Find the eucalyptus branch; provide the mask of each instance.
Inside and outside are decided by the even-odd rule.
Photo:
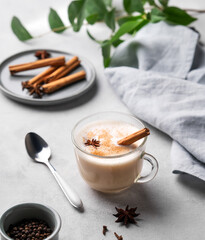
[[[131,34],[131,36],[135,35],[139,30],[149,23],[156,23],[160,21],[166,21],[180,25],[188,25],[197,19],[187,13],[188,12],[205,13],[205,10],[189,9],[182,9],[168,5],[168,0],[158,0],[156,4],[154,0],[123,0],[123,11],[117,11],[112,4],[112,0],[72,0],[68,7],[68,16],[70,25],[65,25],[56,11],[51,8],[48,16],[48,20],[50,27],[50,31],[34,37],[39,38],[52,32],[60,34],[66,30],[72,28],[74,32],[79,32],[83,25],[93,25],[96,23],[102,22],[113,32],[108,39],[98,40],[87,31],[89,37],[101,46],[104,62],[104,66],[108,66],[111,59],[110,52],[111,54],[111,47],[116,47],[124,41],[120,38],[127,34]],[[11,24],[12,30],[19,40],[24,41],[34,38],[17,17],[13,17]]]

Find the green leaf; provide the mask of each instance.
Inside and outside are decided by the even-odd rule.
[[[73,26],[73,30],[77,32],[78,31],[79,31],[81,27],[86,16],[85,13],[85,5],[86,1],[76,0],[78,1],[72,1],[69,6],[68,8],[68,12],[69,20],[72,26]]]
[[[154,23],[158,22],[162,20],[166,20],[164,19],[166,18],[164,13],[159,9],[157,8],[153,8],[151,11],[150,15],[151,17],[151,22]]]
[[[128,12],[130,14],[134,12],[137,12],[144,13],[144,10],[143,5],[141,0],[123,0],[123,5],[127,13]]]
[[[130,21],[134,21],[142,18],[142,15],[138,15],[140,16],[129,16],[123,17],[119,19],[118,18],[118,22],[119,26],[120,26],[126,22]]]
[[[159,2],[163,7],[167,7],[168,3],[169,0],[159,0]]]
[[[137,21],[141,20],[143,24],[144,23],[147,23],[148,20],[146,20],[141,16],[143,15],[138,15],[140,16],[127,16],[122,18],[118,20],[118,23],[120,26],[125,23],[131,21]],[[139,30],[139,26],[137,24],[137,27],[132,30],[128,32],[128,34],[132,34],[137,33],[135,32]]]
[[[50,8],[50,10],[48,18],[49,23],[51,30],[57,33],[60,33],[66,30],[65,26],[61,19],[57,13],[54,9]]]
[[[99,21],[103,20],[105,15],[107,11],[107,9],[103,0],[83,0],[86,1],[86,9],[85,7],[86,13],[86,17],[87,17],[94,14],[98,14],[98,21]]]
[[[119,39],[115,41],[112,43],[113,46],[116,47],[125,41],[123,40]]]
[[[103,45],[101,45],[102,49],[102,57],[103,55],[104,66],[105,68],[109,66],[111,59],[110,55],[111,49],[111,43],[110,45],[109,40],[108,42],[107,40],[103,42]]]
[[[147,24],[149,23],[149,20],[145,19],[142,19],[140,22],[134,29],[135,32],[139,31],[139,30]]]
[[[109,67],[111,61],[111,57],[109,58],[104,58],[103,60],[104,66],[105,68]]]
[[[92,25],[97,21],[98,21],[99,16],[97,15],[99,14],[95,14],[88,16],[86,19],[88,23]]]
[[[15,35],[16,35],[19,40],[24,41],[34,38],[32,36],[26,29],[18,18],[14,16],[12,19],[11,23],[11,27]]]
[[[164,9],[163,13],[165,14],[166,18],[166,20],[176,24],[183,25],[188,25],[197,19],[195,18],[190,15],[186,13],[187,12],[179,8],[175,7],[168,7]]]
[[[105,18],[104,19],[107,26],[111,29],[112,29],[113,33],[115,30],[115,10],[113,7],[113,9],[105,14]]]
[[[94,24],[96,21],[100,21],[104,19],[106,12],[107,14],[107,9],[105,5],[104,0],[97,0],[99,1],[93,0],[76,0],[71,2],[68,8],[68,12],[69,20],[72,26],[74,31],[79,31],[83,23],[84,19],[86,19],[90,24]]]
[[[138,30],[143,26],[148,23],[148,20],[144,19],[139,19],[136,21],[130,21],[126,22],[120,26],[120,27],[113,37],[111,38],[110,42],[112,43],[117,40],[123,35],[130,32],[135,29]]]

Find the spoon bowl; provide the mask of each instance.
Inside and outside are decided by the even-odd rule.
[[[38,162],[44,163],[47,162],[51,155],[51,150],[50,148],[43,138],[42,138],[38,135],[32,132],[31,132],[27,134],[25,138],[25,143],[28,154],[32,159]]]

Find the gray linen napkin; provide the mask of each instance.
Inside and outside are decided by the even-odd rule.
[[[111,63],[111,67],[105,70],[107,78],[114,90],[128,107],[133,114],[166,133],[174,140],[172,145],[171,154],[172,165],[174,173],[187,173],[205,180],[205,85],[205,53],[202,47],[198,43],[198,35],[195,31],[183,26],[174,26],[162,22],[155,24],[149,24],[138,33],[135,38],[127,41],[122,44],[116,49]]]

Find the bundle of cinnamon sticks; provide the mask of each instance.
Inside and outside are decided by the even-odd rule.
[[[85,71],[80,71],[76,73],[68,75],[69,73],[80,65],[80,61],[76,55],[71,59],[66,62],[64,56],[59,56],[61,57],[43,59],[32,62],[15,65],[9,66],[10,73],[13,75],[16,73],[33,69],[41,68],[46,66],[50,67],[26,82],[22,82],[22,89],[28,89],[30,95],[41,97],[45,94],[49,94],[54,92],[70,84],[80,80],[85,79],[86,75]]]

